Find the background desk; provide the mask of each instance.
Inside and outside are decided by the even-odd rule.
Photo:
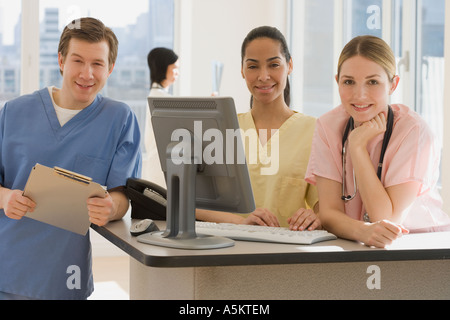
[[[244,299],[248,300],[263,299],[450,299],[450,233],[413,234],[404,236],[387,249],[370,248],[355,242],[339,239],[306,246],[237,241],[233,247],[210,250],[186,250],[167,248],[140,243],[130,235],[129,230],[132,221],[127,215],[123,220],[112,222],[104,227],[92,226],[95,230],[131,256],[130,263],[130,299]],[[369,267],[374,265],[379,266],[381,289],[369,289],[367,283],[374,274]],[[165,222],[156,222],[162,231],[165,227]]]

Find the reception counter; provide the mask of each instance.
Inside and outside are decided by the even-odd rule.
[[[450,299],[450,232],[405,235],[385,249],[371,248],[356,242],[340,239],[322,242],[311,245],[296,245],[240,241],[236,241],[234,246],[226,248],[209,250],[188,250],[168,248],[141,243],[128,232],[133,220],[128,215],[123,220],[112,222],[104,227],[92,226],[99,234],[130,255],[130,299],[194,299],[249,300],[274,299]],[[156,221],[159,228],[164,231],[165,221]]]

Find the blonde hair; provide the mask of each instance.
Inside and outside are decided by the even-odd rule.
[[[380,65],[386,72],[390,81],[392,81],[396,74],[396,62],[394,53],[387,43],[383,40],[374,36],[367,35],[363,36],[359,36],[352,39],[344,48],[341,53],[338,63],[338,71],[337,75],[339,80],[341,67],[346,60],[355,56],[360,56],[368,59]]]

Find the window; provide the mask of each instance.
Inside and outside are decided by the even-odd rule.
[[[21,3],[20,1],[12,1],[0,0],[0,109],[9,100],[20,95],[20,57],[21,44],[20,39],[21,21],[20,17]]]
[[[333,88],[335,81],[334,77],[335,73],[333,64],[334,58],[334,14],[335,0],[324,0],[318,1],[307,0],[303,1],[291,1],[291,54],[293,58],[294,65],[294,69],[291,80],[291,90],[292,100],[291,107],[306,114],[317,117],[334,107],[333,94]]]
[[[344,43],[346,43],[356,36],[363,35],[372,35],[382,38],[382,22],[383,0],[347,0],[343,2],[344,18],[343,29],[344,39]]]
[[[443,102],[444,94],[444,38],[445,16],[445,0],[429,0],[427,1],[418,1],[417,8],[417,50],[415,66],[417,75],[416,92],[416,109],[426,120],[441,140],[443,136],[443,114],[444,106]]]

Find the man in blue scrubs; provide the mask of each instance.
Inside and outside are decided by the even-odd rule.
[[[136,117],[126,104],[103,97],[99,94],[112,71],[117,57],[118,42],[113,32],[100,21],[92,18],[83,18],[67,25],[61,36],[58,52],[58,60],[63,80],[61,88],[49,87],[7,102],[0,112],[0,299],[30,298],[35,299],[85,299],[93,292],[93,280],[91,266],[91,249],[89,235],[81,236],[26,217],[26,213],[33,210],[37,204],[22,195],[27,180],[33,166],[37,163],[51,167],[56,166],[82,174],[107,187],[108,192],[106,198],[90,198],[87,203],[91,223],[101,226],[123,217],[130,203],[122,190],[128,177],[140,177],[141,166],[140,135]]]

